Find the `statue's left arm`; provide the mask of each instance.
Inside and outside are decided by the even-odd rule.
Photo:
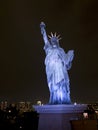
[[[69,50],[67,54],[66,55],[66,59],[65,57],[66,61],[65,59],[67,69],[69,70],[70,69],[72,65],[72,61],[74,57],[74,50]]]

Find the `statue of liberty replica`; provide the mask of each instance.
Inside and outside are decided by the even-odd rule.
[[[49,104],[53,105],[54,104],[71,104],[70,93],[70,82],[68,74],[68,70],[70,69],[72,65],[72,61],[74,56],[74,50],[69,50],[66,54],[63,48],[61,48],[59,44],[60,36],[55,33],[56,34],[51,33],[48,37],[45,28],[46,26],[44,22],[41,22],[40,24],[41,34],[42,34],[45,45],[44,44],[45,55],[46,53],[45,63],[47,79],[47,83],[49,88],[50,94]]]

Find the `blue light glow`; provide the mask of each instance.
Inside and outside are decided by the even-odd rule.
[[[69,50],[68,53],[65,53],[63,49],[59,46],[59,40],[56,35],[53,35],[53,33],[51,38],[50,36],[50,40],[48,40],[47,35],[45,30],[45,26],[43,25],[46,25],[42,22],[40,25],[41,29],[41,33],[42,33],[45,44],[44,49],[46,53],[45,63],[46,69],[47,81],[50,93],[49,105],[50,104],[69,104],[71,103],[70,94],[70,85],[68,73],[67,71],[71,68],[72,61],[74,56],[74,52],[73,50]]]

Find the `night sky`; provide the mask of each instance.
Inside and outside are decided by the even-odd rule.
[[[60,41],[60,45],[65,51],[67,54],[67,51],[73,49],[75,53],[75,56],[73,61],[72,68],[69,70],[71,98],[72,102],[85,103],[90,102],[98,102],[98,0],[51,0],[53,1],[45,0],[36,0],[35,2],[32,0],[6,0],[1,3],[1,7],[0,16],[1,17],[0,24],[1,37],[0,40],[0,101],[5,100],[9,102],[18,101],[30,101],[35,103],[37,100],[41,100],[43,103],[47,103],[49,99],[49,92],[46,79],[44,60],[45,58],[45,53],[43,49],[44,43],[40,30],[40,22],[44,21],[46,25],[47,34],[50,34],[51,31],[61,35],[62,39]]]

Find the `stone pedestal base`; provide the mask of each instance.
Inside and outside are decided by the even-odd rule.
[[[38,130],[71,130],[71,125],[70,121],[72,120],[76,120],[81,118],[83,111],[87,109],[87,105],[45,105],[41,106],[35,105],[33,106],[37,112],[38,114],[39,112],[39,119]]]

